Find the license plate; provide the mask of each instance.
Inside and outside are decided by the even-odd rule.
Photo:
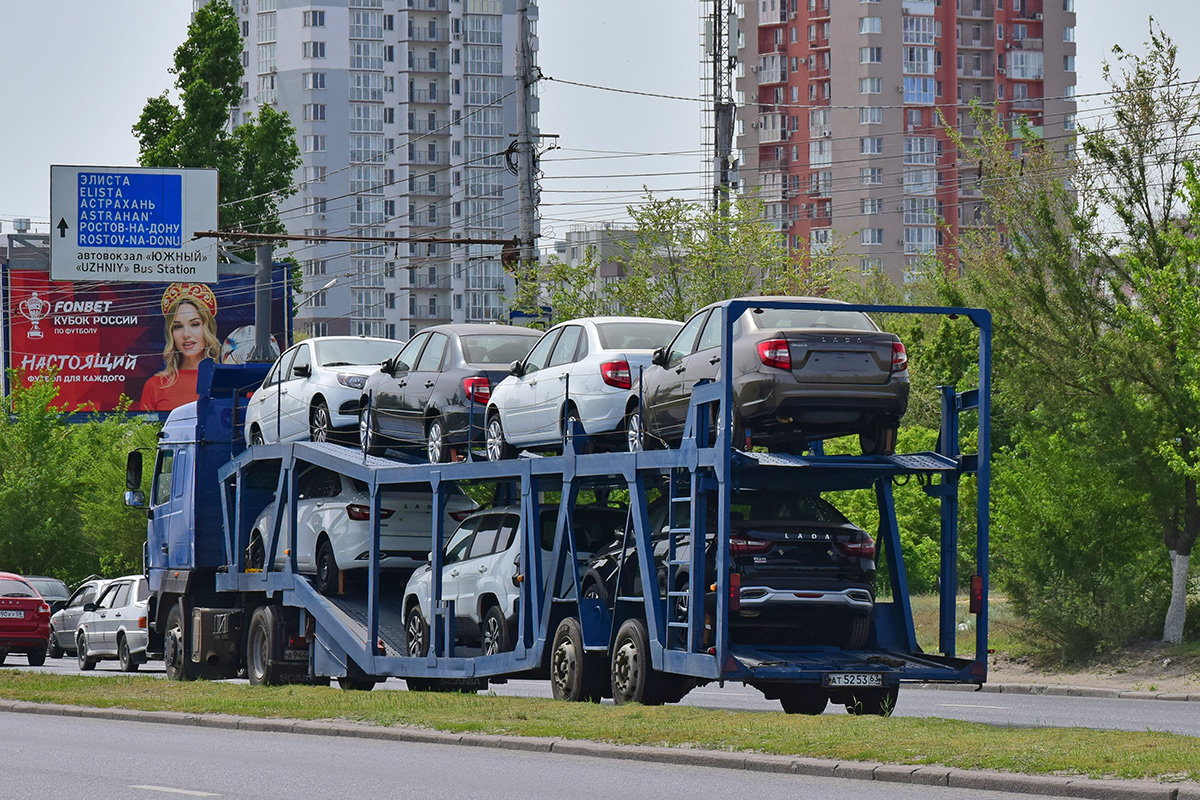
[[[826,676],[826,685],[838,687],[875,687],[882,686],[882,675],[878,673],[835,673]]]
[[[20,610],[4,610],[0,612],[0,618],[6,618],[23,619],[25,615],[25,612]]]
[[[308,657],[308,650],[284,650],[284,661],[307,661]]]

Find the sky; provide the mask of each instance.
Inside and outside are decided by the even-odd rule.
[[[542,204],[543,238],[562,238],[571,225],[624,220],[623,204],[638,200],[645,185],[658,193],[701,199],[701,106],[699,102],[645,97],[576,86],[568,82],[694,98],[700,97],[698,0],[605,0],[599,4],[569,0],[540,0],[538,64],[549,79],[539,83],[541,132],[558,135],[556,149],[543,153]],[[1,1],[0,10],[0,115],[0,234],[12,232],[13,217],[30,217],[37,232],[47,232],[50,165],[135,165],[138,148],[130,130],[147,98],[168,89],[174,77],[167,72],[175,48],[184,40],[192,0],[41,0],[37,2]],[[1148,36],[1147,20],[1152,14],[1179,46],[1184,79],[1200,78],[1200,45],[1192,44],[1189,35],[1200,15],[1196,3],[1173,0],[1141,0],[1134,15],[1127,0],[1076,0],[1077,20],[1079,118],[1084,124],[1104,99],[1085,96],[1105,89],[1100,66],[1115,44],[1140,53]]]

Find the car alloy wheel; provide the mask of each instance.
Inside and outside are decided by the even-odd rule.
[[[323,402],[317,402],[313,407],[311,412],[310,439],[315,442],[328,442],[332,431],[332,427],[330,413],[327,405]]]
[[[642,423],[642,418],[640,408],[635,407],[628,412],[625,422],[626,442],[627,448],[629,452],[640,452],[644,450],[645,435]]]
[[[440,418],[435,418],[430,421],[427,431],[427,454],[430,464],[445,463],[448,459],[448,450],[445,440],[444,424]]]

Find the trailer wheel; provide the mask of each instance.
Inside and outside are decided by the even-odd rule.
[[[821,715],[828,705],[829,696],[827,691],[818,686],[804,685],[798,685],[781,688],[779,700],[785,713],[790,714]]]
[[[374,678],[344,676],[336,679],[340,688],[345,691],[371,691],[375,686],[377,682]]]
[[[890,716],[894,710],[898,695],[898,684],[888,687],[877,689],[856,689],[850,693],[845,704],[847,713],[853,715],[876,715],[886,717]]]
[[[484,616],[482,626],[482,645],[483,655],[493,655],[499,653],[511,651],[513,646],[507,621],[502,610],[496,604],[489,608]]]
[[[553,695],[556,699],[572,702],[599,702],[604,695],[605,669],[604,659],[584,652],[581,624],[575,617],[566,617],[559,625],[554,636],[550,656],[550,673]]]
[[[674,695],[679,687],[667,686],[666,676],[655,671],[651,664],[648,635],[643,621],[635,618],[627,620],[618,631],[613,648],[611,663],[611,682],[614,702],[618,705],[634,702],[646,705],[661,705]],[[681,699],[685,690],[674,699]]]
[[[279,674],[275,663],[279,660],[278,631],[275,606],[265,605],[257,608],[253,613],[247,634],[246,655],[246,665],[247,679],[251,685],[275,685],[279,683]]]
[[[328,597],[339,595],[340,573],[332,547],[327,538],[322,540],[317,550],[316,569],[316,587],[319,593]]]
[[[406,615],[405,629],[406,639],[406,652],[409,657],[423,657],[427,655],[429,650],[429,633],[428,626],[418,606],[415,602]]]

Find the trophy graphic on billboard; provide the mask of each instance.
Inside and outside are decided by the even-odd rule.
[[[39,326],[40,321],[46,317],[51,307],[49,302],[40,298],[38,292],[34,291],[32,296],[19,304],[20,313],[31,323],[31,327],[26,334],[28,339],[41,339],[44,335]]]

